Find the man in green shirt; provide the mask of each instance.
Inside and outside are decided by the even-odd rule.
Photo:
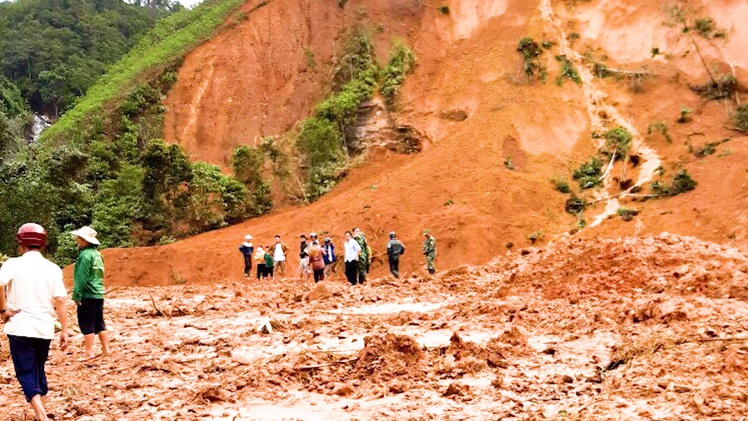
[[[100,338],[103,350],[102,356],[109,355],[109,337],[103,317],[103,307],[105,290],[103,285],[104,271],[103,259],[97,248],[100,244],[96,237],[97,232],[89,227],[84,227],[70,233],[75,236],[80,253],[77,258],[74,269],[74,287],[72,297],[77,306],[78,321],[81,332],[84,336],[84,356],[77,361],[87,361],[97,357],[94,351],[95,334]]]

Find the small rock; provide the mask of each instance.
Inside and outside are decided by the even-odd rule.
[[[586,381],[592,383],[602,383],[603,379],[602,376],[598,373],[594,375],[587,378]]]
[[[443,393],[443,396],[462,396],[463,392],[459,384],[452,382]]]
[[[555,355],[556,351],[556,349],[549,347],[542,351],[544,354],[551,355],[551,356]]]
[[[335,385],[335,386],[332,393],[335,395],[340,396],[348,396],[352,394],[353,393],[353,389],[349,386],[343,383],[339,383]]]
[[[333,296],[333,293],[329,289],[324,283],[318,283],[315,287],[309,294],[307,298],[308,301],[320,301],[325,300]]]
[[[563,375],[562,380],[565,383],[569,384],[574,382],[574,378],[568,375]]]
[[[402,382],[398,381],[393,381],[389,386],[389,392],[393,393],[398,394],[405,392],[406,388],[404,384]]]

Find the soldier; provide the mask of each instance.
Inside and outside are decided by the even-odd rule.
[[[427,267],[430,274],[434,274],[436,271],[435,267],[436,251],[435,239],[430,233],[429,229],[424,229],[424,237],[426,238],[423,245],[423,252],[426,257],[427,263]]]
[[[390,232],[389,235],[390,240],[387,245],[387,250],[389,266],[391,272],[395,278],[399,278],[399,259],[401,255],[405,253],[405,248],[401,242],[396,238],[396,232]]]
[[[361,249],[360,254],[358,260],[359,267],[358,274],[358,284],[364,284],[369,270],[370,262],[371,250],[369,247],[364,235],[359,228],[355,228],[353,232],[354,239],[359,245]]]

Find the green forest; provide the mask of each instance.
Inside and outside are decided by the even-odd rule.
[[[243,0],[210,0],[189,11],[167,1],[129,4],[116,0],[21,0],[0,5],[0,67],[0,188],[0,253],[14,254],[14,227],[29,221],[40,223],[50,231],[50,251],[59,264],[69,264],[76,252],[73,238],[61,234],[87,223],[97,229],[105,247],[162,244],[266,212],[271,208],[268,185],[261,177],[255,150],[243,150],[234,154],[235,177],[224,174],[219,167],[201,162],[192,162],[181,147],[164,143],[162,139],[164,106],[160,102],[177,79],[177,70],[185,54],[208,38],[243,4]],[[35,144],[27,141],[31,112],[59,113],[59,119]]]
[[[46,112],[55,117],[72,106],[108,67],[135,45],[145,32],[152,28],[157,20],[181,8],[178,3],[153,4],[146,7],[127,4],[120,0],[20,0],[13,2],[0,3],[0,67],[2,75],[16,86],[33,110]]]

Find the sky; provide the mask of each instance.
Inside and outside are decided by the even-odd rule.
[[[186,7],[188,7],[190,8],[202,2],[202,0],[178,0],[179,2],[180,3]]]

